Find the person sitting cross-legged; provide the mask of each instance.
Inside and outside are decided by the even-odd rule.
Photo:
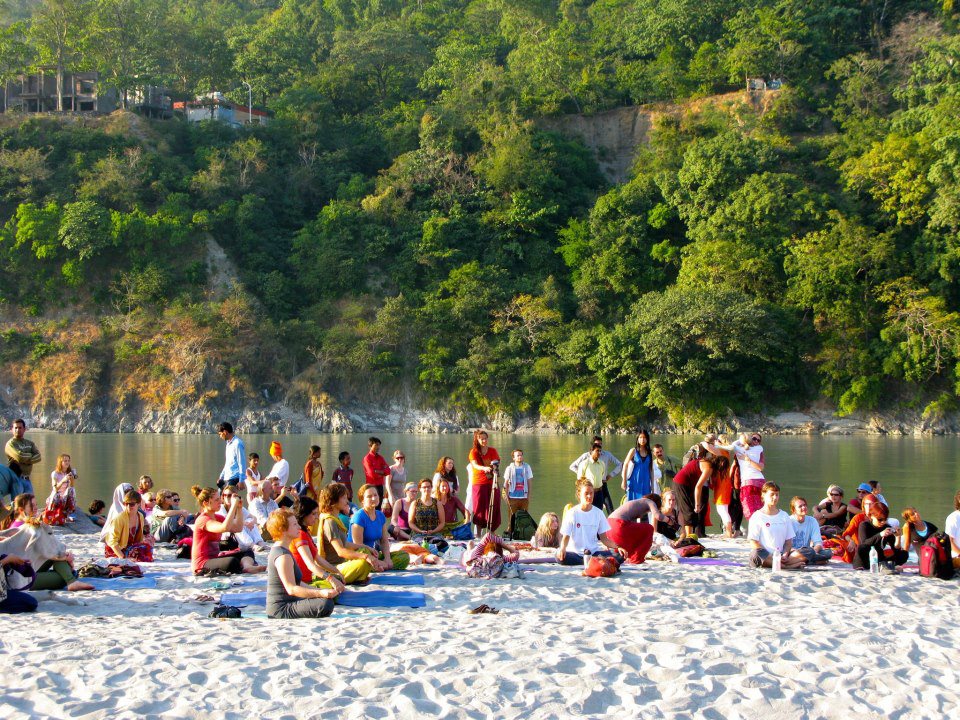
[[[750,556],[751,563],[756,567],[772,568],[774,554],[779,551],[781,555],[781,568],[786,569],[800,569],[808,562],[803,555],[792,548],[792,542],[795,535],[793,522],[789,515],[777,507],[781,490],[776,483],[766,481],[761,489],[762,508],[751,514],[747,536],[752,548]]]
[[[575,484],[579,505],[572,507],[565,513],[561,522],[561,541],[556,553],[557,560],[564,565],[582,565],[584,552],[594,555],[612,557],[619,565],[628,553],[613,542],[607,535],[610,525],[602,510],[594,505],[594,482],[586,477],[580,477]]]

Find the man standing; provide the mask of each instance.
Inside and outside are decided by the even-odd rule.
[[[569,467],[570,471],[581,477],[579,470],[581,465],[590,458],[593,448],[598,445],[601,449],[598,461],[604,464],[606,473],[602,483],[595,493],[594,504],[603,509],[608,513],[613,511],[613,502],[607,487],[609,479],[620,474],[622,467],[621,461],[608,451],[602,449],[603,442],[601,437],[596,435],[592,437],[591,450],[584,453],[575,460]]]
[[[218,434],[225,443],[225,463],[217,481],[217,485],[221,490],[226,486],[241,486],[245,471],[245,449],[243,441],[234,434],[233,427],[229,422],[221,422],[218,427]]]
[[[24,437],[26,428],[24,419],[15,419],[12,425],[12,438],[6,443],[5,451],[8,461],[15,461],[20,465],[22,478],[29,489],[25,491],[35,495],[30,477],[33,466],[41,461],[41,455],[36,445]]]
[[[671,483],[678,470],[675,459],[665,453],[662,443],[653,445],[654,469],[654,480],[658,484],[661,495],[667,490],[671,488]]]
[[[380,497],[378,507],[382,504],[387,495],[384,486],[391,473],[390,468],[383,456],[378,453],[382,443],[378,437],[369,437],[368,442],[369,452],[363,459],[363,465],[366,484],[375,488]]]

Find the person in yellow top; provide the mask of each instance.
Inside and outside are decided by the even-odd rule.
[[[6,443],[5,451],[8,461],[15,461],[20,465],[21,475],[29,487],[28,492],[33,494],[34,490],[30,479],[32,467],[41,461],[41,455],[36,445],[24,437],[26,427],[24,419],[15,419],[11,429],[13,437]]]
[[[590,481],[594,488],[593,505],[602,509],[606,495],[606,486],[604,482],[606,475],[606,464],[601,459],[602,445],[594,442],[588,456],[581,462],[577,469],[578,480],[584,478]]]

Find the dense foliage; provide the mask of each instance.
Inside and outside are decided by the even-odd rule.
[[[25,0],[7,3],[0,41],[0,73],[6,78],[37,64],[98,69],[126,100],[144,83],[163,84],[184,98],[218,89],[245,103],[244,80],[276,115],[271,125],[238,130],[208,122],[148,121],[123,112],[102,119],[8,117],[0,129],[0,257],[6,272],[0,304],[31,316],[1,336],[0,361],[28,358],[49,372],[32,376],[37,402],[84,403],[106,386],[121,403],[135,397],[154,405],[210,399],[213,385],[241,395],[381,399],[402,394],[491,413],[537,412],[568,423],[592,413],[604,422],[632,425],[655,413],[686,419],[797,405],[825,395],[845,412],[905,405],[935,416],[955,409],[960,390],[960,44],[952,1],[786,0]],[[577,140],[548,130],[540,118],[663,101],[629,179],[620,185],[603,178],[593,153]],[[743,88],[744,77],[784,78],[784,89],[760,96],[713,97]],[[73,344],[63,308],[99,318]],[[45,396],[37,386],[58,376],[69,378],[73,393]],[[235,275],[240,283],[225,292],[216,288]]]

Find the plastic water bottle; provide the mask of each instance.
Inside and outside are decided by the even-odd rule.
[[[586,568],[589,564],[591,553],[589,549],[584,549],[583,554],[583,564]]]
[[[772,568],[773,572],[781,572],[782,564],[782,555],[779,548],[774,551],[773,555],[772,564]]]
[[[869,554],[869,569],[870,573],[875,574],[879,574],[879,560],[877,551],[875,547],[871,547]]]

